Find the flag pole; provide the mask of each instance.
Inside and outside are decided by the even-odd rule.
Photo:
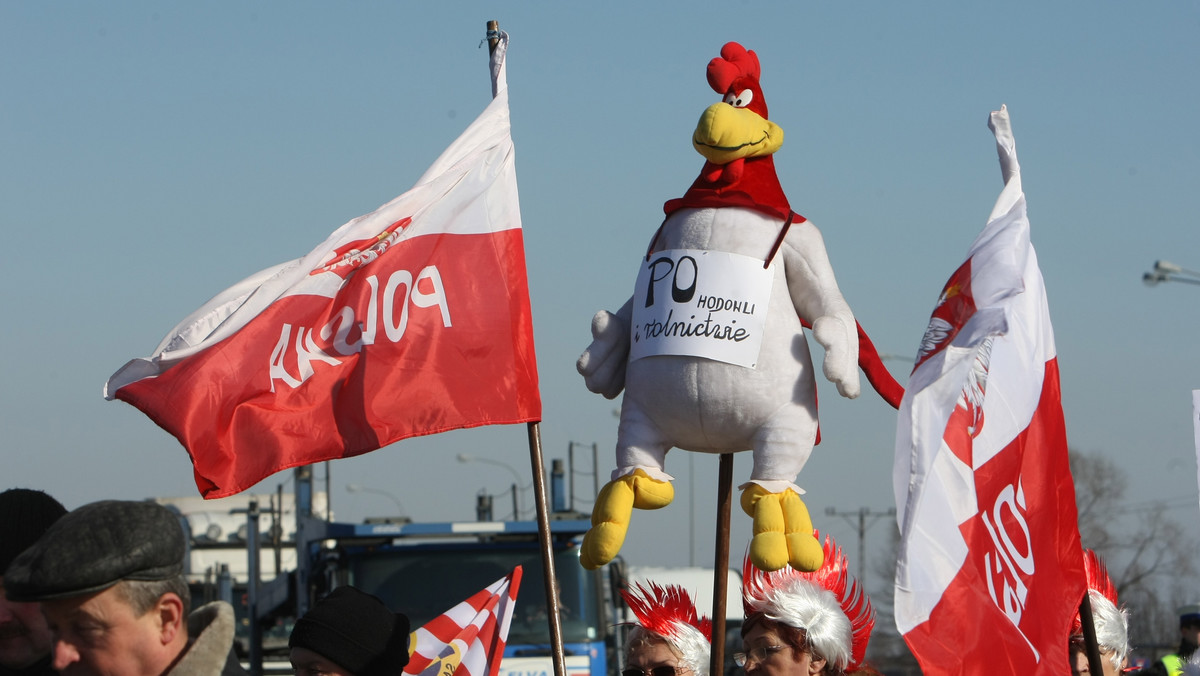
[[[562,634],[560,602],[549,521],[549,513],[546,495],[544,463],[540,433],[540,422],[530,422],[528,426],[528,433],[532,478],[541,555],[544,571],[545,596],[547,604],[547,616],[550,632],[552,655],[555,676],[566,676],[565,661],[565,652]],[[498,20],[488,20],[486,26],[490,57],[494,54],[500,39]],[[514,521],[520,516],[514,515]],[[495,82],[493,88],[495,96]]]
[[[1088,665],[1090,674],[1103,674],[1101,657],[1095,630],[1093,614],[1090,599],[1090,593],[1085,592],[1080,605],[1080,616]]]
[[[732,499],[733,453],[720,453],[717,504],[717,520],[714,568],[711,652],[710,654],[710,676],[723,676],[725,639],[726,602],[728,583],[730,523]]]
[[[498,30],[498,20],[489,20],[486,25],[488,43],[489,45],[489,56],[494,52],[499,41]]]
[[[552,654],[555,676],[566,676],[564,650],[561,625],[559,594],[552,547],[544,477],[545,476],[540,434],[540,422],[530,422],[528,426],[529,443],[541,554],[544,568],[545,596],[547,600],[547,617],[550,629]]]

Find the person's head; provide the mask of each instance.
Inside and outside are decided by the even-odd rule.
[[[52,647],[52,636],[37,603],[25,603],[7,600],[5,593],[4,572],[16,557],[40,538],[53,523],[66,513],[66,509],[55,499],[42,491],[27,489],[10,489],[0,493],[0,667],[17,670],[31,666],[49,655]]]
[[[734,658],[744,667],[747,674],[762,674],[766,676],[803,676],[832,673],[833,666],[826,670],[829,661],[809,644],[807,632],[779,621],[768,619],[764,613],[756,613],[747,617],[742,627],[743,651]]]
[[[341,586],[315,604],[295,625],[289,639],[290,659],[296,676],[399,676],[409,659],[409,620],[405,615],[391,612],[379,598],[350,586]]]
[[[188,646],[186,619],[191,598],[183,575],[184,533],[177,515],[153,502],[103,501],[83,506],[60,518],[36,543],[17,557],[5,572],[6,592],[14,600],[39,603],[54,637],[52,666],[66,676],[160,676]]]
[[[1119,676],[1126,663],[1130,649],[1127,638],[1127,614],[1102,595],[1094,591],[1089,591],[1103,676]],[[1091,673],[1082,634],[1073,633],[1070,640],[1070,659],[1073,676]]]
[[[1200,644],[1200,604],[1191,604],[1178,608],[1180,630],[1181,638],[1189,641],[1193,644]]]
[[[1084,567],[1097,642],[1101,656],[1104,676],[1114,676],[1120,673],[1126,662],[1130,649],[1128,638],[1128,613],[1117,605],[1117,593],[1103,562],[1093,550],[1087,549],[1084,553]],[[1082,618],[1077,613],[1072,626],[1070,641],[1070,657],[1072,672],[1075,676],[1090,672],[1083,640]]]
[[[746,619],[742,627],[744,651],[735,657],[749,675],[778,676],[839,675],[861,666],[875,617],[874,610],[869,600],[849,573],[844,555],[828,535],[824,544],[824,563],[819,570],[809,573],[797,571],[788,566],[778,571],[766,572],[756,569],[747,555],[743,570],[743,603]]]
[[[627,637],[623,676],[708,676],[710,663],[711,621],[699,615],[689,594],[681,587],[674,585],[662,587],[650,582],[648,588],[637,583],[633,589],[622,589],[621,593],[637,621]]]

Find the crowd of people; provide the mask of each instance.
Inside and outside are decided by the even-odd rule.
[[[155,502],[107,500],[69,510],[42,490],[12,489],[0,492],[0,676],[240,676],[246,674],[234,649],[235,623],[233,607],[219,600],[194,609],[184,572],[187,543],[179,516]],[[880,673],[863,660],[876,617],[870,600],[848,570],[845,557],[831,538],[825,537],[823,566],[815,572],[758,570],[747,557],[743,570],[743,648],[733,659],[749,676],[869,676]],[[351,586],[340,586],[325,596],[294,624],[289,643],[291,665],[298,676],[399,676],[409,660],[411,628],[405,615],[392,612],[380,599]],[[711,622],[698,611],[687,589],[650,583],[621,591],[635,619],[625,641],[622,676],[710,676]],[[1104,676],[1129,673],[1128,616],[1099,556],[1085,551],[1088,596]],[[1200,673],[1200,604],[1180,608],[1180,649],[1138,673],[1152,676]],[[1085,648],[1083,619],[1077,616],[1068,642],[1072,675],[1092,673]]]
[[[1187,605],[1179,609],[1180,645],[1176,652],[1164,656],[1145,669],[1136,669],[1129,666],[1131,649],[1128,633],[1128,612],[1119,603],[1117,591],[1102,560],[1093,550],[1084,550],[1084,565],[1093,625],[1103,676],[1116,676],[1120,674],[1133,674],[1137,676],[1200,676],[1200,655],[1195,654],[1197,650],[1197,640],[1200,636],[1200,605]],[[1090,668],[1085,644],[1082,614],[1077,614],[1074,620],[1069,641],[1070,661],[1073,676],[1096,673]]]
[[[110,500],[88,504],[69,512],[44,492],[16,488],[0,494],[0,564],[5,564],[2,579],[4,599],[0,601],[0,674],[29,676],[56,673],[69,675],[190,676],[245,676],[233,648],[235,621],[231,605],[217,601],[193,610],[184,568],[187,545],[179,517],[157,503]]]
[[[231,605],[220,600],[192,609],[190,592],[184,572],[187,543],[179,516],[155,502],[108,500],[88,504],[69,512],[56,499],[39,490],[11,489],[0,495],[0,676],[246,676],[234,648],[235,616]],[[351,587],[338,587],[295,623],[289,642],[292,667],[300,676],[399,676],[408,660],[409,622],[404,615],[390,612],[378,598]]]
[[[743,569],[743,607],[745,618],[741,628],[744,650],[734,655],[734,662],[749,676],[870,676],[880,674],[863,660],[875,619],[874,609],[867,596],[849,573],[844,555],[828,536],[824,545],[824,564],[815,572],[800,572],[788,566],[770,573],[757,569],[747,556]],[[623,592],[637,622],[627,637],[622,676],[710,676],[711,621],[699,615],[686,590],[651,584]]]

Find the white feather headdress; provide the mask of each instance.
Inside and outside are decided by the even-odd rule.
[[[1093,550],[1087,548],[1084,553],[1084,565],[1089,597],[1091,603],[1097,643],[1104,650],[1112,653],[1111,661],[1119,670],[1130,651],[1128,636],[1128,613],[1117,605],[1117,591],[1108,574],[1105,564]],[[1079,636],[1083,634],[1081,617],[1077,614],[1072,625],[1072,636]]]
[[[843,552],[830,537],[826,536],[824,544],[824,564],[815,572],[799,572],[787,566],[778,571],[764,572],[754,567],[747,554],[743,568],[743,604],[747,620],[753,613],[761,613],[767,618],[804,631],[809,647],[837,670],[853,670],[861,664],[875,620],[874,608],[857,581],[850,575]]]
[[[710,663],[711,621],[706,617],[699,616],[693,601],[687,591],[677,585],[660,586],[651,582],[648,588],[636,582],[634,590],[621,589],[621,593],[642,628],[665,639],[681,656],[686,665],[697,676],[708,676]]]

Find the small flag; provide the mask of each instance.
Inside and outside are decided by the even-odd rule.
[[[519,565],[511,573],[414,631],[411,638],[411,657],[403,673],[415,676],[496,676],[502,659],[523,570]]]
[[[1086,588],[1061,399],[1056,351],[1042,277],[1030,240],[1026,204],[1007,109],[990,114],[1005,185],[988,222],[965,261],[947,282],[931,318],[899,411],[894,478],[901,541],[896,578],[896,624],[926,674],[1068,674],[1067,635]]]

